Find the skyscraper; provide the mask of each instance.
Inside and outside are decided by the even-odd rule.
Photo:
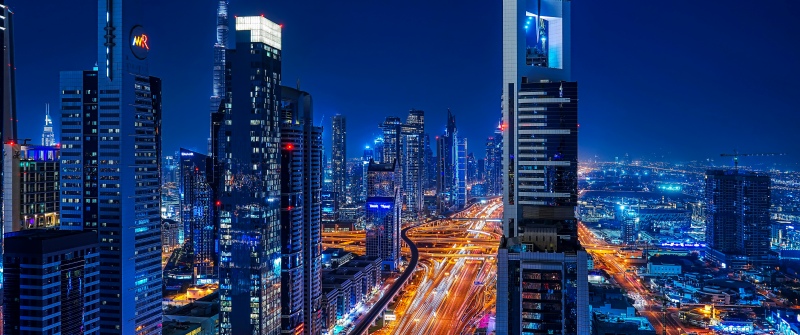
[[[98,0],[97,56],[99,65],[94,70],[61,72],[61,139],[62,149],[60,181],[61,185],[61,228],[68,230],[94,230],[98,233],[100,266],[100,334],[159,334],[162,320],[161,223],[160,211],[161,93],[161,79],[149,75],[147,58],[151,45],[151,37],[140,24],[139,15],[143,12],[138,1],[117,1]]]
[[[475,157],[474,153],[471,152],[466,155],[466,170],[467,184],[471,184],[478,181],[478,161]]]
[[[279,122],[281,67],[281,26],[261,16],[236,17],[236,47],[226,51],[226,75],[223,118],[217,137],[219,152],[216,158],[221,167],[219,206],[219,224],[220,254],[219,259],[220,301],[220,335],[245,334],[280,334],[281,297],[280,160]]]
[[[375,161],[374,150],[370,146],[366,146],[361,159],[361,170],[362,174],[361,179],[361,186],[360,184],[361,191],[360,198],[360,202],[366,201],[367,193],[367,176],[368,168],[370,161]]]
[[[3,60],[2,64],[8,66],[3,66],[3,79],[0,83],[2,91],[2,106],[3,110],[2,127],[2,139],[3,143],[9,140],[17,140],[16,92],[15,71],[16,70],[14,56],[14,39],[13,34],[14,30],[13,23],[13,19],[14,13],[5,5],[3,0],[0,0],[0,13],[2,13],[2,17],[0,17],[0,26],[3,30],[0,34],[0,42],[3,48],[2,53]]]
[[[504,0],[503,5],[503,126],[504,151],[503,160],[504,236],[501,240],[498,259],[497,304],[497,334],[588,334],[590,325],[588,303],[587,255],[577,239],[577,220],[574,213],[577,202],[577,101],[578,97],[577,82],[568,82],[570,74],[570,2],[559,0]]]
[[[6,236],[3,256],[5,267],[4,271],[5,291],[3,306],[3,334],[98,334],[100,327],[100,266],[98,240],[95,232],[34,229],[11,233]]]
[[[705,196],[706,200],[705,216],[706,220],[706,243],[708,248],[707,257],[722,267],[736,269],[756,269],[761,266],[769,265],[771,261],[768,257],[770,250],[770,217],[769,213],[771,194],[771,181],[769,176],[764,174],[734,170],[709,170],[706,174]]]
[[[448,108],[447,124],[445,129],[445,133],[437,137],[437,163],[438,167],[437,184],[437,194],[439,205],[439,211],[442,212],[450,209],[455,202],[456,198],[455,186],[456,178],[455,172],[456,167],[457,135],[456,119]]]
[[[375,162],[382,163],[384,162],[383,156],[384,148],[384,140],[382,135],[374,139],[373,152]]]
[[[388,116],[380,126],[383,134],[383,151],[381,163],[391,163],[396,162],[401,165],[401,140],[400,138],[402,121],[398,117]]]
[[[226,51],[228,47],[229,28],[228,9],[228,0],[218,0],[217,10],[216,33],[216,41],[214,45],[214,57],[213,78],[212,95],[210,99],[210,111],[212,114],[218,112],[223,96],[226,91],[225,86],[225,73]]]
[[[282,311],[281,324],[281,334],[303,334],[303,282],[304,278],[303,235],[303,213],[304,209],[303,194],[304,175],[303,157],[304,145],[302,131],[299,126],[295,127],[291,122],[285,123],[281,120],[281,186],[281,211],[280,215],[281,229],[281,307]]]
[[[55,139],[55,135],[53,131],[53,123],[49,113],[49,104],[46,105],[46,110],[45,123],[43,128],[42,139],[42,146],[54,146],[56,143]]]
[[[401,152],[403,199],[403,203],[409,214],[413,217],[418,218],[422,214],[423,208],[424,193],[423,186],[425,172],[424,139],[424,111],[418,110],[411,110],[407,118],[406,123],[401,126]]]
[[[467,173],[468,169],[467,146],[467,138],[458,138],[456,142],[456,161],[454,165],[455,169],[454,177],[455,179],[454,183],[455,201],[454,203],[456,208],[460,209],[464,208],[468,200],[467,187],[467,183],[468,177]]]
[[[503,185],[503,131],[502,126],[498,126],[493,136],[488,137],[486,142],[485,175],[487,195],[500,195],[502,191]]]
[[[216,264],[216,223],[214,202],[216,198],[216,182],[214,178],[212,157],[181,148],[179,157],[180,185],[180,209],[184,232],[184,243],[188,243],[190,254],[188,255],[193,266],[194,284],[215,281],[217,277]]]
[[[321,334],[322,323],[321,296],[321,270],[322,266],[321,239],[322,137],[322,128],[313,125],[313,108],[312,99],[309,93],[281,86],[281,190],[282,278],[282,333],[296,333],[300,331],[304,334],[313,335]]]
[[[402,201],[400,197],[399,183],[400,179],[397,172],[396,163],[378,163],[370,162],[368,169],[368,196],[365,206],[366,256],[381,257],[383,270],[388,271],[394,271],[399,264],[400,252],[400,214]]]
[[[431,148],[431,141],[429,133],[424,133],[424,168],[425,170],[424,175],[423,192],[435,189],[436,185],[436,162],[435,157]]]
[[[336,114],[332,119],[332,157],[331,163],[333,186],[333,191],[338,194],[339,207],[346,203],[347,186],[346,145],[346,120],[344,116]]]

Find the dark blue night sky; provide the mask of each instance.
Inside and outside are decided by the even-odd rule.
[[[634,157],[661,158],[668,161],[713,158],[722,163],[717,154],[738,148],[742,152],[787,152],[784,163],[800,161],[800,117],[798,105],[800,68],[800,24],[796,23],[800,2],[791,0],[743,1],[677,1],[575,0],[573,4],[573,75],[580,88],[580,157],[608,159],[628,153]],[[470,150],[483,157],[485,141],[501,117],[501,1],[360,0],[338,1],[285,0],[281,1],[231,0],[231,15],[260,15],[283,24],[283,85],[294,86],[299,78],[302,89],[314,95],[316,117],[329,129],[331,114],[340,113],[348,117],[348,156],[355,157],[378,132],[377,124],[390,114],[404,118],[410,108],[426,110],[426,129],[432,136],[443,132],[447,107],[455,113],[461,136],[468,137]],[[165,155],[182,146],[205,152],[208,129],[208,113],[215,28],[215,2],[211,0],[144,0],[146,16],[144,24],[151,36],[151,75],[163,77]],[[96,62],[96,1],[6,0],[15,12],[19,127],[21,136],[40,140],[46,102],[58,117],[58,71],[88,69]],[[764,162],[774,162],[776,158],[760,158]]]

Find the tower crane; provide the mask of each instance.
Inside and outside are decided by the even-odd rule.
[[[765,156],[783,156],[787,154],[783,153],[740,153],[736,150],[735,149],[733,154],[725,153],[724,153],[719,156],[724,157],[733,157],[734,161],[734,167],[738,169],[738,158],[741,157]]]

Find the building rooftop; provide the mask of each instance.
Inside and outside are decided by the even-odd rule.
[[[86,246],[98,243],[96,233],[89,231],[56,230],[52,229],[30,229],[16,232],[7,233],[4,238],[4,246],[6,253],[17,252],[45,254],[61,250]]]

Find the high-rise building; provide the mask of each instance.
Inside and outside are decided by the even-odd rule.
[[[466,155],[466,176],[467,184],[472,184],[478,182],[478,161],[475,157],[474,153],[471,152]]]
[[[228,8],[228,0],[218,0],[217,9],[216,34],[216,41],[214,45],[214,55],[213,78],[212,95],[210,99],[210,112],[213,114],[218,112],[226,91],[225,86],[225,74],[226,50],[228,47],[229,27]]]
[[[9,142],[4,145],[4,152],[9,153],[3,157],[3,173],[5,177],[3,184],[3,192],[6,196],[3,200],[3,233],[8,233],[30,229],[58,227],[60,218],[59,213],[59,149],[52,146],[36,146]]]
[[[634,244],[638,239],[638,218],[636,210],[630,206],[626,205],[619,205],[615,212],[616,218],[620,225],[620,240],[625,244]]]
[[[223,118],[217,137],[219,152],[216,158],[221,170],[219,184],[219,234],[220,327],[220,335],[247,334],[279,334],[281,324],[281,243],[280,214],[280,139],[279,132],[281,65],[281,26],[261,16],[236,17],[236,47],[226,51],[226,75]]]
[[[97,231],[99,243],[100,271],[100,334],[159,334],[162,320],[162,296],[160,191],[162,84],[160,79],[149,75],[147,56],[150,50],[151,35],[140,25],[139,16],[144,13],[138,1],[98,0],[97,56],[99,65],[94,70],[61,72],[61,95],[61,229]]]
[[[281,226],[281,304],[282,308],[281,327],[281,334],[303,334],[303,283],[304,277],[303,270],[304,266],[303,249],[303,213],[304,209],[303,196],[304,173],[303,158],[303,135],[301,127],[281,121],[281,210],[280,216]]]
[[[42,139],[42,146],[55,146],[56,142],[55,139],[55,135],[53,131],[53,123],[51,117],[50,118],[49,104],[47,104],[46,107],[45,123],[43,128]]]
[[[417,218],[422,215],[424,198],[424,193],[423,186],[425,169],[424,142],[424,111],[418,110],[411,110],[407,118],[406,123],[401,126],[401,155],[402,173],[403,204],[407,211],[412,217]]]
[[[379,136],[381,137],[378,137],[374,140],[373,151],[374,158],[375,162],[382,163],[384,162],[383,156],[384,148],[384,141],[383,136]]]
[[[454,173],[455,181],[454,189],[455,193],[455,204],[456,208],[461,209],[466,206],[468,199],[468,191],[467,187],[468,173],[467,138],[458,138],[456,142],[456,149],[455,175]]]
[[[3,48],[2,52],[3,64],[8,66],[3,66],[3,79],[0,83],[2,91],[2,104],[3,112],[2,125],[2,142],[4,143],[10,140],[17,140],[16,89],[15,74],[14,39],[13,34],[14,30],[13,23],[13,19],[14,13],[4,4],[4,0],[0,0],[0,26],[3,30],[0,34],[0,42]]]
[[[424,175],[423,192],[435,189],[436,185],[436,168],[437,164],[434,156],[431,147],[430,137],[428,133],[424,133],[424,168],[425,170]]]
[[[179,157],[180,157],[180,215],[183,228],[184,243],[188,243],[190,254],[187,253],[193,266],[194,284],[216,282],[216,220],[215,216],[216,182],[214,178],[212,157],[181,148]]]
[[[485,167],[486,159],[484,158],[482,159],[477,159],[476,174],[476,179],[479,181],[485,181]]]
[[[362,174],[361,179],[361,186],[360,184],[361,192],[359,202],[363,203],[366,199],[367,195],[367,176],[368,168],[370,161],[375,161],[375,151],[370,146],[366,146],[361,159],[361,170]]]
[[[487,195],[500,195],[503,187],[503,133],[502,125],[497,127],[494,136],[488,137],[486,142],[485,173],[486,186]]]
[[[331,163],[333,186],[333,191],[338,193],[339,208],[346,203],[347,186],[346,145],[346,118],[342,115],[335,115],[332,119],[332,149],[331,153],[332,157]]]
[[[449,210],[454,204],[456,200],[456,194],[455,190],[456,182],[456,172],[457,130],[455,117],[448,108],[447,124],[445,129],[445,133],[437,137],[437,190],[437,194],[439,205],[439,211],[442,212]]]
[[[281,193],[282,283],[282,333],[316,335],[321,333],[322,312],[321,307],[321,279],[322,257],[321,251],[322,155],[322,128],[313,125],[313,108],[311,95],[306,92],[283,86],[281,90]]]
[[[706,174],[706,183],[705,188],[706,206],[705,210],[707,258],[723,267],[735,269],[756,269],[762,266],[771,264],[772,260],[768,256],[770,249],[770,219],[769,210],[771,202],[770,177],[764,174],[735,170],[709,170]]]
[[[497,291],[497,334],[590,334],[587,271],[587,255],[577,239],[577,152],[578,90],[577,83],[568,81],[570,77],[570,2],[559,0],[503,0],[503,147],[503,162],[504,234],[499,248]]]
[[[368,256],[381,258],[383,270],[388,271],[395,271],[399,265],[400,255],[400,227],[401,203],[399,184],[401,179],[397,171],[396,163],[378,163],[370,162],[368,169],[368,195],[365,208],[366,252]]]
[[[11,233],[5,237],[3,257],[5,266],[4,270],[3,333],[8,334],[100,334],[100,311],[101,305],[100,276],[101,268],[97,233],[90,231],[76,231],[33,229]]]
[[[0,44],[2,47],[2,64],[8,66],[2,66],[2,73],[3,77],[0,83],[0,100],[0,106],[2,106],[2,119],[0,119],[0,143],[4,144],[10,141],[17,141],[16,90],[15,73],[16,69],[14,61],[13,20],[14,13],[4,4],[5,0],[0,0],[0,31]],[[4,202],[6,196],[3,192],[3,187],[0,187],[0,203]],[[4,175],[0,175],[0,180],[5,179]],[[9,154],[5,152],[0,152],[4,156]],[[2,265],[0,262],[0,271],[2,271]],[[2,150],[5,150],[5,146],[2,146]],[[2,288],[2,283],[0,283],[0,288]],[[0,295],[2,294],[2,290],[0,290]]]
[[[402,122],[398,117],[388,116],[380,126],[383,133],[383,151],[381,163],[390,163],[397,162],[397,164],[401,164],[401,128]]]
[[[361,157],[354,157],[346,160],[346,175],[347,191],[346,198],[348,199],[348,203],[361,203],[362,185],[363,187],[364,165]]]
[[[326,223],[330,223],[335,222],[339,220],[339,210],[338,203],[337,199],[338,195],[336,192],[323,191],[321,194],[321,218],[322,222]]]

